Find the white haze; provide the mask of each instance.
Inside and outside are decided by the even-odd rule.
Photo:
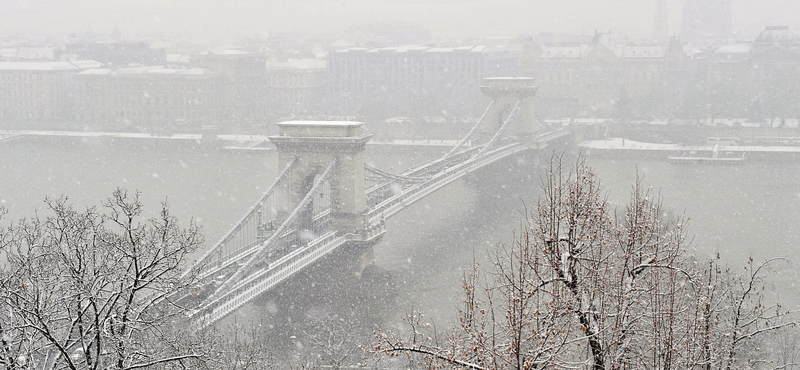
[[[93,0],[0,0],[0,33],[46,34],[83,31],[88,28],[104,33],[117,26],[127,38],[145,34],[180,34],[201,37],[259,36],[277,34],[338,36],[353,24],[383,22],[421,25],[437,38],[497,35],[513,36],[543,32],[571,33],[576,34],[607,30],[636,37],[648,37],[652,34],[655,0],[365,0]],[[733,0],[733,30],[746,35],[759,32],[766,25],[787,25],[795,29],[800,29],[800,0]],[[680,28],[682,0],[669,0],[670,33],[677,34]]]

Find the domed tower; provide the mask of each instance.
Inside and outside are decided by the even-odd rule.
[[[759,52],[774,46],[780,46],[789,49],[800,49],[800,38],[790,30],[788,26],[767,26],[756,38],[753,43],[754,52]]]

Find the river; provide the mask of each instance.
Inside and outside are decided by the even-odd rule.
[[[236,153],[207,148],[138,145],[101,142],[20,142],[0,143],[0,203],[9,210],[6,221],[33,215],[44,210],[43,197],[67,195],[72,203],[80,207],[97,204],[117,187],[140,191],[148,212],[157,212],[159,202],[167,200],[173,213],[185,222],[191,218],[202,226],[209,245],[213,244],[251,205],[270,184],[278,172],[276,152]],[[498,242],[509,242],[518,227],[525,204],[533,208],[539,189],[539,173],[523,158],[517,158],[458,181],[415,204],[388,221],[386,236],[373,250],[375,267],[393,277],[396,291],[390,302],[382,304],[383,315],[391,322],[411,309],[420,309],[442,326],[453,320],[462,275],[475,259],[485,265]],[[800,241],[800,168],[787,163],[756,162],[735,166],[678,165],[648,160],[640,161],[589,158],[614,204],[624,204],[638,172],[647,184],[660,191],[667,206],[690,217],[690,232],[695,236],[694,247],[698,256],[707,257],[719,252],[736,269],[751,255],[757,260],[785,256],[794,267],[800,262],[795,251]],[[368,146],[366,157],[369,164],[396,173],[442,154],[445,149],[378,146]],[[799,277],[789,265],[782,265],[774,282],[782,288],[774,290],[791,307],[797,307]]]

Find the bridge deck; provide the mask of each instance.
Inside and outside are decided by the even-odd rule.
[[[200,286],[194,294],[202,303],[192,316],[200,326],[211,325],[294,274],[346,244],[369,244],[377,242],[386,231],[385,222],[389,218],[430,194],[474,171],[525,150],[543,147],[552,141],[568,134],[563,130],[540,133],[536,142],[524,144],[518,141],[509,124],[521,106],[518,101],[500,127],[486,144],[463,148],[476,128],[443,157],[432,160],[398,175],[372,168],[366,168],[373,176],[384,179],[366,191],[367,207],[363,227],[359,226],[355,232],[334,231],[330,208],[321,211],[312,208],[322,185],[327,180],[337,161],[333,161],[278,229],[267,231],[261,227],[274,209],[264,206],[272,200],[271,189],[212,250],[218,258],[216,263],[208,264],[200,275]],[[294,164],[290,164],[270,189],[295,185],[286,182]],[[292,226],[304,219],[305,227]],[[203,261],[209,256],[210,252],[203,256]]]
[[[304,246],[286,252],[275,260],[264,264],[249,274],[247,278],[238,283],[231,289],[222,293],[198,310],[194,315],[200,325],[210,325],[222,318],[305,267],[315,262],[343,245],[350,243],[371,243],[377,241],[385,231],[385,220],[428,195],[471,172],[527,149],[524,145],[514,142],[488,152],[481,157],[473,157],[447,167],[433,175],[426,181],[413,186],[398,194],[388,197],[368,210],[368,224],[363,233],[338,235],[334,230],[321,235]],[[254,252],[246,251],[213,271],[203,273],[207,280],[213,284],[213,279],[209,279],[218,274],[225,275],[230,267],[238,263]],[[438,161],[432,161],[409,172],[419,172]]]

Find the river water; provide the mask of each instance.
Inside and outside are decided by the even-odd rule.
[[[117,187],[140,191],[148,212],[157,212],[159,202],[167,200],[173,213],[184,222],[190,218],[202,225],[209,245],[213,244],[252,204],[272,182],[278,171],[276,152],[234,153],[208,148],[138,145],[102,142],[66,142],[12,142],[0,144],[0,201],[9,211],[6,221],[43,212],[45,196],[69,195],[71,202],[80,207],[97,204]],[[511,241],[525,206],[534,207],[539,189],[539,174],[531,159],[520,157],[457,181],[405,210],[388,221],[386,236],[373,249],[375,268],[392,277],[394,293],[389,302],[381,301],[382,316],[390,322],[412,309],[420,309],[441,325],[448,325],[453,319],[462,276],[475,260],[487,266],[488,257],[498,243]],[[697,255],[704,257],[720,252],[725,260],[738,269],[750,255],[759,260],[774,257],[786,257],[792,265],[778,266],[779,273],[774,280],[776,294],[791,307],[797,307],[800,278],[794,271],[800,260],[795,251],[800,243],[800,168],[789,163],[752,162],[737,166],[676,165],[652,160],[641,161],[589,158],[589,162],[596,170],[613,204],[624,204],[637,172],[644,177],[644,183],[660,190],[666,205],[689,217]],[[396,173],[442,154],[445,149],[378,146],[369,146],[366,157],[369,164]]]

